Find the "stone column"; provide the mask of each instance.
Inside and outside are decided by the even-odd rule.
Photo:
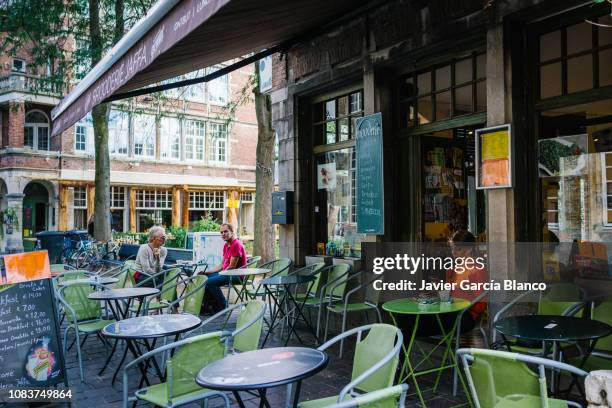
[[[5,196],[7,203],[7,208],[12,208],[16,214],[18,222],[18,227],[13,229],[12,233],[7,233],[7,227],[5,224],[6,251],[10,253],[21,252],[24,250],[23,243],[22,229],[23,225],[23,199],[25,195],[22,193],[12,193]]]

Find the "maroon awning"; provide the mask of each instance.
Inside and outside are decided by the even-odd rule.
[[[110,51],[117,61],[111,62],[102,60],[74,90],[63,99],[53,112],[53,135],[62,132],[87,114],[93,107],[112,95],[135,89],[205,67],[209,67],[219,63],[288,42],[300,35],[333,21],[369,2],[365,0],[184,0],[175,5],[176,0],[162,0],[168,10],[149,28],[138,34],[131,47],[123,51],[117,46]]]

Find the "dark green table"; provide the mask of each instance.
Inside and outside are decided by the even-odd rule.
[[[511,345],[506,336],[522,339],[543,342],[543,357],[549,355],[552,349],[553,360],[560,360],[559,351],[559,342],[572,343],[583,341],[588,341],[589,345],[583,356],[578,368],[582,368],[595,347],[597,340],[612,334],[612,327],[604,322],[576,317],[567,316],[541,315],[510,316],[499,321],[494,324],[494,329],[500,332],[508,350],[512,352]],[[556,381],[550,386],[555,390]],[[574,377],[570,389],[576,382]]]
[[[395,325],[398,327],[394,314],[415,315],[415,320],[408,346],[403,345],[404,361],[402,365],[399,384],[405,382],[409,377],[413,378],[415,389],[421,403],[425,407],[426,405],[416,378],[424,374],[438,373],[434,388],[434,392],[438,385],[443,371],[452,368],[457,369],[465,394],[469,395],[466,385],[459,371],[459,367],[453,351],[452,341],[456,332],[459,312],[469,307],[471,303],[465,299],[453,298],[451,302],[438,302],[430,304],[421,304],[409,298],[387,301],[381,307],[389,313]],[[441,339],[428,354],[420,350],[423,359],[413,364],[410,360],[412,350],[416,343],[415,341],[421,315],[434,315],[442,333]],[[444,352],[442,364],[438,367],[417,371],[418,367],[430,358],[432,353],[439,347],[444,347]],[[447,333],[439,316],[446,313],[457,313],[457,317],[451,329]],[[445,364],[450,354],[451,364]]]

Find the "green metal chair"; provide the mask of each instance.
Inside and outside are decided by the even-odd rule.
[[[580,407],[578,403],[550,398],[548,395],[546,373],[546,368],[565,371],[577,376],[585,377],[588,373],[567,364],[539,357],[496,350],[467,348],[458,350],[457,355],[461,358],[466,374],[474,406],[478,408],[486,408],[490,407],[501,408],[538,408],[545,407],[558,408],[572,406]],[[531,369],[527,364],[537,366],[537,373]]]
[[[242,299],[241,295],[240,295],[243,290],[242,287],[253,287],[253,282],[255,278],[255,275],[250,275],[241,279],[235,278],[230,280],[231,289],[233,289],[238,296],[238,300],[241,301],[248,300],[246,299]],[[247,262],[243,268],[256,268],[258,263],[261,259],[261,256],[256,256],[252,257],[248,257]],[[229,291],[228,294],[229,297]]]
[[[70,280],[81,279],[94,276],[97,274],[84,270],[78,270],[68,270],[61,273],[57,275],[53,278],[57,283],[64,281]]]
[[[261,260],[262,257],[260,256],[251,256],[253,257],[248,257],[247,260],[246,268],[253,268],[257,267],[257,265]]]
[[[63,350],[65,355],[67,350],[67,336],[70,329],[74,330],[78,357],[81,381],[84,381],[81,347],[89,335],[94,334],[106,345],[106,341],[99,334],[102,329],[107,325],[115,321],[102,318],[102,310],[100,302],[88,299],[88,295],[96,290],[105,290],[104,286],[88,283],[74,283],[59,288],[59,299],[65,314],[68,317],[69,321],[64,331],[63,342]],[[84,335],[83,341],[79,340],[81,335]]]
[[[267,277],[288,275],[293,264],[292,260],[288,258],[279,258],[279,259],[266,263],[260,266],[260,268],[265,269],[270,269],[270,272]],[[255,286],[253,282],[250,288],[247,288],[246,292],[249,297],[253,299],[265,296],[265,292],[264,288],[259,285]]]
[[[575,315],[579,317],[583,317],[583,309],[579,309],[585,297],[585,293],[583,289],[576,285],[571,283],[560,283],[551,285],[544,292],[535,290],[525,292],[515,298],[496,313],[493,319],[493,324],[499,320],[509,315],[513,307],[519,303],[528,301],[529,297],[538,296],[536,314],[541,315]],[[513,344],[511,347],[513,351],[529,354],[541,354],[545,351],[543,347],[535,347]],[[497,331],[493,329],[492,342],[495,345],[497,338]]]
[[[142,309],[142,314],[146,316],[150,310],[164,310],[168,313],[179,311],[199,316],[200,311],[204,296],[205,287],[208,277],[204,275],[195,275],[180,282],[177,281],[166,286],[160,293],[160,298],[152,297],[147,298]],[[173,300],[169,300],[170,296],[165,296],[169,293],[176,295],[179,284],[184,286],[183,292]]]
[[[352,335],[357,335],[351,380],[347,385],[343,387],[339,395],[300,403],[299,408],[314,408],[327,407],[335,403],[341,403],[359,396],[364,393],[372,393],[392,386],[399,362],[399,355],[403,342],[403,337],[400,329],[388,324],[372,324],[352,329],[335,337],[318,348],[322,351]],[[369,333],[362,339],[363,332]]]
[[[200,370],[207,365],[220,359],[226,355],[228,341],[231,336],[231,332],[219,331],[203,334],[160,347],[148,352],[124,366],[123,377],[123,407],[127,408],[130,402],[144,401],[160,407],[174,407],[209,398],[218,397],[223,399],[226,407],[230,408],[230,400],[223,392],[206,389],[201,387],[195,382],[195,378]],[[150,358],[156,358],[159,354],[167,355],[175,351],[166,361],[166,375],[165,382],[153,385],[137,390],[133,397],[129,397],[128,378],[128,370],[138,364],[142,364]]]
[[[223,310],[203,321],[199,329],[201,331],[213,322],[222,317],[226,318],[221,328],[225,331],[233,313],[238,310],[238,315],[236,321],[236,328],[233,337],[232,352],[244,352],[256,350],[259,346],[263,325],[263,320],[266,310],[266,303],[260,300],[252,300],[234,305]]]
[[[353,399],[328,406],[327,408],[404,408],[408,388],[408,384],[401,384],[364,394]]]
[[[307,310],[318,308],[316,333],[318,338],[320,333],[322,312],[329,305],[341,301],[344,297],[350,275],[351,267],[347,264],[338,264],[324,268],[321,273],[327,275],[327,280],[326,284],[320,287],[319,296],[310,298],[305,301],[304,305]]]
[[[584,362],[583,368],[588,371],[601,370],[608,370],[612,368],[612,334],[606,337],[599,339],[596,344],[596,348]],[[612,325],[612,297],[607,297],[600,300],[593,301],[591,305],[591,319],[600,321]],[[583,361],[583,354],[567,358],[568,362],[573,365],[580,365]]]
[[[296,275],[315,276],[315,280],[312,286],[308,285],[310,288],[306,287],[304,291],[296,291],[294,297],[298,302],[303,301],[306,299],[314,299],[319,291],[321,286],[322,279],[322,273],[326,265],[322,262],[321,262],[304,266],[304,267],[295,270],[288,275]]]
[[[52,273],[57,272],[63,272],[67,270],[71,270],[75,268],[70,265],[66,264],[51,264],[50,266],[50,270]]]
[[[172,268],[162,272],[155,275],[150,276],[136,285],[137,286],[145,286],[145,282],[151,281],[157,277],[163,278],[159,287],[160,291],[159,295],[154,298],[147,299],[147,302],[156,301],[153,303],[149,303],[149,306],[143,305],[145,307],[141,307],[136,301],[130,308],[130,313],[137,313],[139,309],[145,316],[149,311],[162,309],[168,307],[168,305],[176,300],[178,295],[177,290],[179,276],[181,272],[181,268]]]
[[[374,290],[371,286],[373,281],[380,278],[374,274],[367,282],[360,284],[348,291],[340,301],[334,303],[332,297],[336,286],[342,285],[346,286],[351,281],[364,275],[360,273],[355,273],[346,279],[340,281],[331,287],[329,299],[326,308],[327,311],[326,316],[324,340],[327,341],[328,328],[330,313],[341,314],[342,324],[341,332],[346,331],[346,321],[349,313],[364,312],[367,321],[367,312],[373,310],[376,312],[377,322],[382,324],[382,317],[378,307],[380,291]],[[354,301],[354,295],[358,294],[364,288],[372,289],[366,291],[366,295],[363,301]],[[339,357],[342,358],[343,348],[343,341],[341,341]]]

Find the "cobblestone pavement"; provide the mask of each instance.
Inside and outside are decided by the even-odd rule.
[[[78,362],[75,347],[67,352],[66,359],[68,376],[71,386],[75,392],[73,406],[80,408],[96,407],[113,408],[122,406],[122,390],[121,375],[119,375],[115,384],[111,385],[112,375],[119,362],[123,350],[119,348],[107,370],[101,375],[97,374],[106,359],[105,349],[100,340],[90,336],[82,348],[85,383],[80,383]],[[350,381],[352,366],[353,344],[349,342],[345,347],[344,358],[338,359],[338,348],[332,348],[329,353],[330,361],[327,368],[315,376],[303,381],[300,401],[335,395]],[[447,407],[465,403],[465,396],[460,392],[457,397],[452,397],[452,381],[451,372],[447,370],[435,394],[431,390],[436,375],[420,377],[419,383],[424,391],[428,407]],[[286,399],[286,386],[268,389],[268,398],[273,408],[283,407]],[[259,398],[243,392],[241,395],[247,407],[259,407]],[[132,394],[137,388],[137,382],[140,376],[136,370],[130,376],[129,390]],[[266,347],[281,346],[284,342],[277,333],[268,340]],[[413,395],[408,397],[407,406],[412,407],[419,406],[417,397]],[[223,406],[221,400],[210,399],[209,407]],[[312,339],[305,330],[298,329],[302,339]],[[293,337],[288,345],[301,345]],[[410,381],[409,394],[413,392],[414,386]],[[238,406],[233,398],[231,406]],[[141,402],[137,406],[148,406]],[[191,408],[200,404],[189,404]]]

